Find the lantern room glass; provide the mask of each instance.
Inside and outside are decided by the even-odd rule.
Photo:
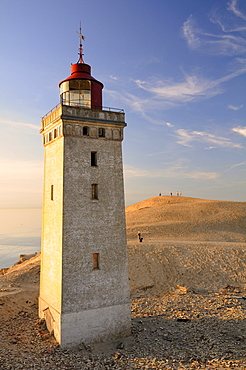
[[[60,95],[62,105],[77,106],[91,108],[91,81],[87,80],[72,80],[68,81],[64,81],[60,86]]]

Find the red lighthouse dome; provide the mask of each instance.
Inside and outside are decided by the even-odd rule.
[[[75,64],[71,65],[71,75],[67,78],[59,83],[60,91],[60,97],[62,105],[79,106],[94,109],[102,109],[102,94],[103,84],[95,79],[91,74],[91,69],[90,65],[84,63],[82,55],[82,44],[80,40],[79,61]],[[84,39],[80,31],[79,35],[80,39]]]

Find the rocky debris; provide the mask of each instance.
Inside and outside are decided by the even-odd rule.
[[[37,255],[37,251],[36,253],[30,254],[21,254],[18,262],[15,263],[15,265],[21,264],[22,263],[36,256]]]
[[[0,269],[0,276],[6,274],[8,270],[8,268],[4,268]]]
[[[216,293],[199,294],[180,286],[175,291],[152,297],[137,297],[132,300],[132,336],[111,343],[91,344],[80,343],[82,345],[70,350],[62,350],[53,337],[48,333],[44,321],[37,318],[37,304],[30,309],[27,302],[27,309],[20,312],[7,320],[0,320],[2,334],[0,353],[0,368],[4,370],[31,369],[112,369],[213,369],[246,369],[246,301],[242,299],[246,293],[242,288],[232,287],[227,287]],[[237,297],[233,296],[237,291]]]
[[[0,269],[0,276],[3,275],[7,274],[8,273],[12,270],[14,266],[21,264],[24,262],[29,260],[35,257],[41,253],[38,254],[36,251],[36,253],[30,254],[21,254],[18,262],[15,263],[13,267],[8,268],[4,268]]]

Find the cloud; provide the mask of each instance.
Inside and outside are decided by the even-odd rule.
[[[183,35],[186,40],[188,44],[191,48],[196,48],[200,46],[200,40],[198,36],[197,35],[199,32],[200,31],[195,28],[194,18],[193,20],[192,14],[183,25],[183,30],[182,28]]]
[[[176,130],[177,138],[177,143],[184,146],[191,147],[193,142],[198,142],[206,144],[209,143],[213,145],[211,146],[206,148],[206,149],[210,149],[218,147],[242,148],[243,147],[239,144],[234,143],[229,139],[224,137],[216,136],[216,135],[204,132],[196,131],[191,131],[183,129],[178,129],[180,130]]]
[[[41,129],[40,128],[39,126],[29,123],[23,122],[14,121],[10,120],[0,119],[0,123],[12,126],[22,126],[37,130]]]
[[[150,93],[154,94],[154,98],[168,101],[184,103],[197,99],[206,97],[207,98],[218,94],[222,92],[221,88],[218,88],[219,82],[207,79],[194,75],[190,75],[186,74],[183,81],[179,82],[163,81],[159,80],[150,82],[137,80],[135,81],[138,87]]]
[[[224,172],[226,172],[230,171],[232,169],[237,167],[246,165],[246,162],[240,162],[242,163],[238,163],[231,166]]]
[[[228,108],[229,109],[236,111],[240,110],[243,106],[244,105],[237,106],[229,105]]]
[[[183,179],[186,178],[200,180],[213,180],[219,177],[219,174],[215,172],[211,172],[195,171],[197,170],[190,171],[185,168],[179,167],[171,167],[159,170],[155,170],[151,171],[138,168],[131,166],[125,165],[124,168],[124,175],[126,179],[131,178],[138,177],[151,178],[155,178],[159,177],[164,178],[179,178]]]
[[[106,93],[114,100],[118,102],[116,103],[123,102],[120,104],[126,104],[133,110],[131,111],[140,112],[143,116],[145,112],[152,111],[169,109],[175,105],[173,102],[167,101],[163,101],[158,100],[153,96],[148,97],[144,98],[139,96],[135,94],[130,93],[127,91],[122,91],[120,92],[112,90],[106,90]],[[166,122],[164,121],[157,121],[160,123],[154,122],[151,123],[161,124],[166,124]],[[145,118],[149,120],[150,122],[150,117],[145,116]]]
[[[136,104],[139,110],[148,109],[145,107],[154,108],[169,108],[181,103],[183,103],[205,99],[221,94],[225,90],[220,86],[224,83],[229,81],[234,78],[246,73],[246,59],[242,58],[237,58],[234,63],[234,70],[230,73],[218,79],[213,80],[204,78],[196,75],[185,75],[182,81],[178,82],[159,80],[153,80],[153,78],[149,81],[134,80],[137,86],[152,95],[151,99],[140,99],[133,95],[131,95],[131,105]],[[158,104],[158,100],[162,102],[162,105]],[[164,102],[167,106],[162,106]]]
[[[109,77],[114,80],[118,80],[118,77],[116,77],[112,75],[109,76]]]
[[[210,48],[210,53],[222,55],[231,56],[245,54],[246,50],[246,43],[244,39],[240,37],[225,36],[211,35],[206,35],[211,37],[211,39],[203,42]]]
[[[173,124],[162,119],[156,119],[146,114],[146,111],[161,110],[169,108],[173,106],[172,102],[167,102],[159,101],[152,97],[148,98],[142,98],[128,92],[123,92],[119,93],[118,91],[107,90],[107,92],[113,99],[117,99],[118,103],[121,99],[121,101],[131,107],[132,110],[141,114],[143,118],[152,123],[157,125],[164,126],[173,127]]]
[[[235,15],[244,20],[246,20],[246,15],[244,14],[237,8],[238,4],[238,0],[231,0],[231,2],[228,7],[228,10],[232,11]]]
[[[174,127],[173,123],[151,117],[147,115],[147,112],[154,112],[166,110],[176,107],[182,104],[188,103],[210,98],[224,92],[223,86],[222,85],[234,78],[246,73],[246,59],[242,58],[237,58],[234,63],[232,72],[216,80],[209,79],[196,75],[185,74],[182,80],[177,82],[170,80],[163,80],[151,78],[148,81],[138,80],[133,81],[141,91],[142,89],[146,97],[139,96],[125,91],[118,92],[113,90],[108,90],[106,91],[112,99],[117,100],[117,102],[122,101],[122,104],[127,104],[133,111],[138,112],[147,120],[152,123],[160,125],[165,125],[170,127]],[[233,105],[228,107],[232,109]]]
[[[237,127],[232,129],[232,131],[236,132],[237,133],[246,137],[246,126],[242,127]]]
[[[232,56],[245,54],[246,50],[246,41],[243,33],[236,36],[232,34],[236,32],[238,33],[246,30],[246,24],[241,22],[246,20],[246,15],[239,11],[237,7],[239,1],[235,0],[232,0],[227,9],[232,13],[230,18],[223,16],[223,13],[217,14],[215,11],[210,18],[210,22],[220,26],[222,33],[208,33],[200,29],[196,26],[194,18],[191,16],[184,23],[182,29],[182,35],[191,49],[199,49],[204,52],[207,53]],[[234,24],[233,28],[231,25],[232,21]],[[239,16],[240,21],[237,20]]]
[[[220,94],[224,93],[225,89],[224,85],[231,80],[246,73],[246,58],[240,57],[236,57],[230,65],[230,72],[217,79],[207,78],[198,73],[186,73],[178,80],[150,78],[147,80],[136,79],[134,82],[138,88],[137,92],[129,93],[130,89],[121,92],[107,91],[111,96],[128,105],[133,111],[138,112],[147,120],[152,123],[160,125],[165,125],[169,127],[175,127],[172,123],[154,118],[150,116],[164,110],[172,109],[180,105],[211,98]],[[197,27],[194,17],[190,16],[184,24],[182,29],[183,35],[190,47],[195,49],[200,48],[203,50],[209,50],[215,54],[234,55],[238,55],[246,53],[246,41],[244,37],[239,36],[226,32],[221,25],[222,32],[218,33],[207,33]],[[238,19],[239,15],[242,20],[242,14],[237,12],[238,1],[232,0],[229,5],[229,12],[225,9],[229,16]],[[222,24],[216,13],[210,20],[214,23]],[[242,106],[237,107],[230,105],[227,107],[234,110],[241,109]],[[213,145],[207,147],[211,149]],[[132,91],[136,90],[135,86]]]
[[[167,122],[163,120],[161,120],[155,119],[149,116],[142,111],[142,113],[141,111],[143,117],[148,121],[154,124],[162,126],[174,127],[174,125],[169,122]]]

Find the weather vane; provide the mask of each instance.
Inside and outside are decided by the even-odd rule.
[[[82,32],[81,23],[80,21],[80,29],[79,33],[77,30],[76,32],[79,36],[80,40],[79,49],[79,54],[78,52],[79,58],[78,64],[79,63],[84,63],[83,58],[83,53],[82,40],[85,40],[85,36],[83,34],[82,36],[81,30]]]

